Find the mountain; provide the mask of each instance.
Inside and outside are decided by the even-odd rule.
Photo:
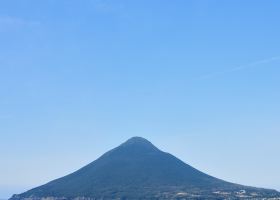
[[[277,191],[273,190],[244,186],[227,182],[208,175],[194,168],[168,153],[161,151],[146,139],[139,137],[134,137],[119,146],[109,151],[93,162],[73,173],[18,195],[14,195],[10,200],[47,200],[56,200],[73,199],[80,200],[115,199],[213,199],[248,199],[252,198],[257,199],[280,197],[280,195]]]

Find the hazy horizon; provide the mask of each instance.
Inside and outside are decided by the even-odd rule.
[[[280,47],[280,2],[275,0],[246,1],[196,0],[155,0],[151,1],[107,0],[63,0],[59,1],[12,0],[0,2],[0,158],[0,198],[9,198],[12,194],[19,193],[70,173],[91,162],[107,151],[117,146],[132,136],[140,136],[146,138],[162,150],[170,153],[198,169],[211,175],[231,182],[247,185],[280,190],[280,160],[278,159],[280,150],[280,91]]]

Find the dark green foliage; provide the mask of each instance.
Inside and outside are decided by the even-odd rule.
[[[170,154],[163,152],[158,149],[148,141],[139,137],[134,137],[129,140],[118,147],[106,153],[98,159],[77,171],[71,174],[56,180],[50,182],[42,186],[35,188],[24,193],[13,197],[13,199],[51,197],[57,197],[71,199],[77,197],[86,197],[94,199],[180,199],[191,194],[188,199],[190,199],[196,195],[206,195],[210,200],[215,191],[221,191],[233,193],[237,191],[244,190],[247,192],[254,192],[268,194],[277,194],[277,192],[272,190],[266,190],[243,186],[226,182],[203,173],[186,164]]]

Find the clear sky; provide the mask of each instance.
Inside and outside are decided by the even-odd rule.
[[[280,144],[280,1],[276,0],[210,0],[82,0],[0,0],[0,198],[8,198],[14,193],[19,193],[69,173],[92,161],[108,150],[133,136],[143,136],[163,150],[170,152],[189,164],[211,175],[230,181],[248,185],[272,188],[280,190]]]

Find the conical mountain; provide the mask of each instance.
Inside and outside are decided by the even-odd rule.
[[[212,177],[186,164],[172,155],[164,152],[160,150],[147,140],[140,137],[133,137],[124,143],[106,153],[96,160],[77,171],[64,177],[57,179],[46,184],[18,195],[14,195],[11,199],[16,200],[26,199],[31,200],[37,200],[45,198],[58,199],[140,199],[190,199],[194,198],[207,199],[214,199],[227,197],[236,198],[244,196],[257,198],[268,197],[274,197],[279,195],[278,191],[250,187],[234,184]]]

